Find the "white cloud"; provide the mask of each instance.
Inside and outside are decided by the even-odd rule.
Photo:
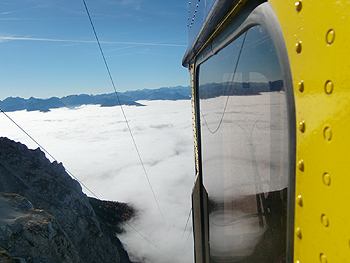
[[[119,107],[103,108],[96,106],[83,106],[77,109],[55,109],[48,113],[34,112],[13,112],[7,113],[68,169],[93,191],[101,199],[127,202],[133,205],[138,211],[137,216],[128,223],[141,233],[139,234],[126,225],[124,234],[119,237],[133,259],[154,263],[169,262],[180,263],[193,262],[193,243],[190,223],[184,231],[191,205],[191,195],[194,179],[193,141],[192,137],[191,108],[190,101],[141,101],[147,107],[123,106],[155,194],[167,225],[163,221],[140,163]],[[11,139],[20,141],[32,148],[38,147],[4,116],[0,114],[0,136],[6,136]],[[141,235],[147,238],[152,244],[145,239]]]
[[[94,40],[88,41],[82,40],[78,40],[58,39],[43,38],[27,37],[22,37],[4,36],[0,36],[0,42],[9,41],[33,41],[54,42],[61,42],[82,43],[96,43],[96,41]],[[128,42],[108,41],[100,41],[100,43],[107,44],[116,44],[131,45],[152,46],[159,46],[178,47],[185,47],[188,45],[176,44],[167,43],[137,42]]]

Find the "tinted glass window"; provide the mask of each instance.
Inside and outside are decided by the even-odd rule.
[[[288,143],[286,101],[281,70],[274,45],[267,32],[262,26],[256,26],[251,28],[215,55],[199,66],[199,86],[203,183],[209,195],[209,228],[210,254],[212,262],[258,262],[279,263],[285,261],[286,239],[286,204],[288,180]]]

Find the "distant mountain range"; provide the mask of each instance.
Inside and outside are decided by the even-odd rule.
[[[17,97],[9,97],[0,102],[0,109],[6,112],[17,111],[21,110],[46,112],[52,109],[64,107],[73,108],[83,105],[99,105],[102,107],[110,107],[120,105],[126,105],[145,106],[135,101],[142,100],[185,100],[190,99],[191,93],[190,87],[177,86],[177,87],[168,88],[148,89],[122,92],[118,93],[120,102],[120,104],[115,93],[95,95],[82,94],[78,95],[71,95],[60,98],[54,97],[47,99],[39,99],[32,97],[28,99]]]

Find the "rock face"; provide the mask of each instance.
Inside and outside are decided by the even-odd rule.
[[[55,162],[51,163],[40,149],[28,150],[25,145],[0,137],[0,193],[0,222],[0,261],[11,260],[16,262],[130,262],[130,261],[119,240],[115,235],[120,221],[114,223],[109,217],[105,218],[98,217],[89,202],[88,198],[82,191],[80,184],[69,176],[62,165]],[[132,216],[132,210],[128,210],[129,215]]]
[[[18,195],[12,194],[0,194],[0,207],[2,212],[0,224],[0,233],[2,246],[9,249],[7,250],[19,252],[20,257],[28,262],[34,262],[34,259],[40,259],[41,262],[49,261],[54,262],[79,262],[79,256],[74,246],[55,218],[43,210],[34,209],[31,203],[26,199]],[[11,256],[8,252],[8,257],[11,258]]]

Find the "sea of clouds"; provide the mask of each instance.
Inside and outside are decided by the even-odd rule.
[[[119,236],[131,259],[137,262],[152,263],[172,262],[177,263],[193,262],[193,243],[191,217],[186,227],[191,205],[191,194],[194,181],[194,168],[191,102],[187,101],[140,101],[145,107],[125,106],[123,107],[148,176],[148,181],[135,148],[120,107],[103,108],[96,105],[86,105],[73,109],[64,108],[54,109],[47,113],[19,111],[6,113],[15,121],[95,194],[101,199],[130,203],[137,211],[136,216],[124,226],[125,232]],[[3,114],[0,114],[0,135],[25,144],[31,149],[39,147]],[[87,195],[92,196],[88,189],[82,188]],[[158,206],[152,193],[152,189],[158,201]]]

